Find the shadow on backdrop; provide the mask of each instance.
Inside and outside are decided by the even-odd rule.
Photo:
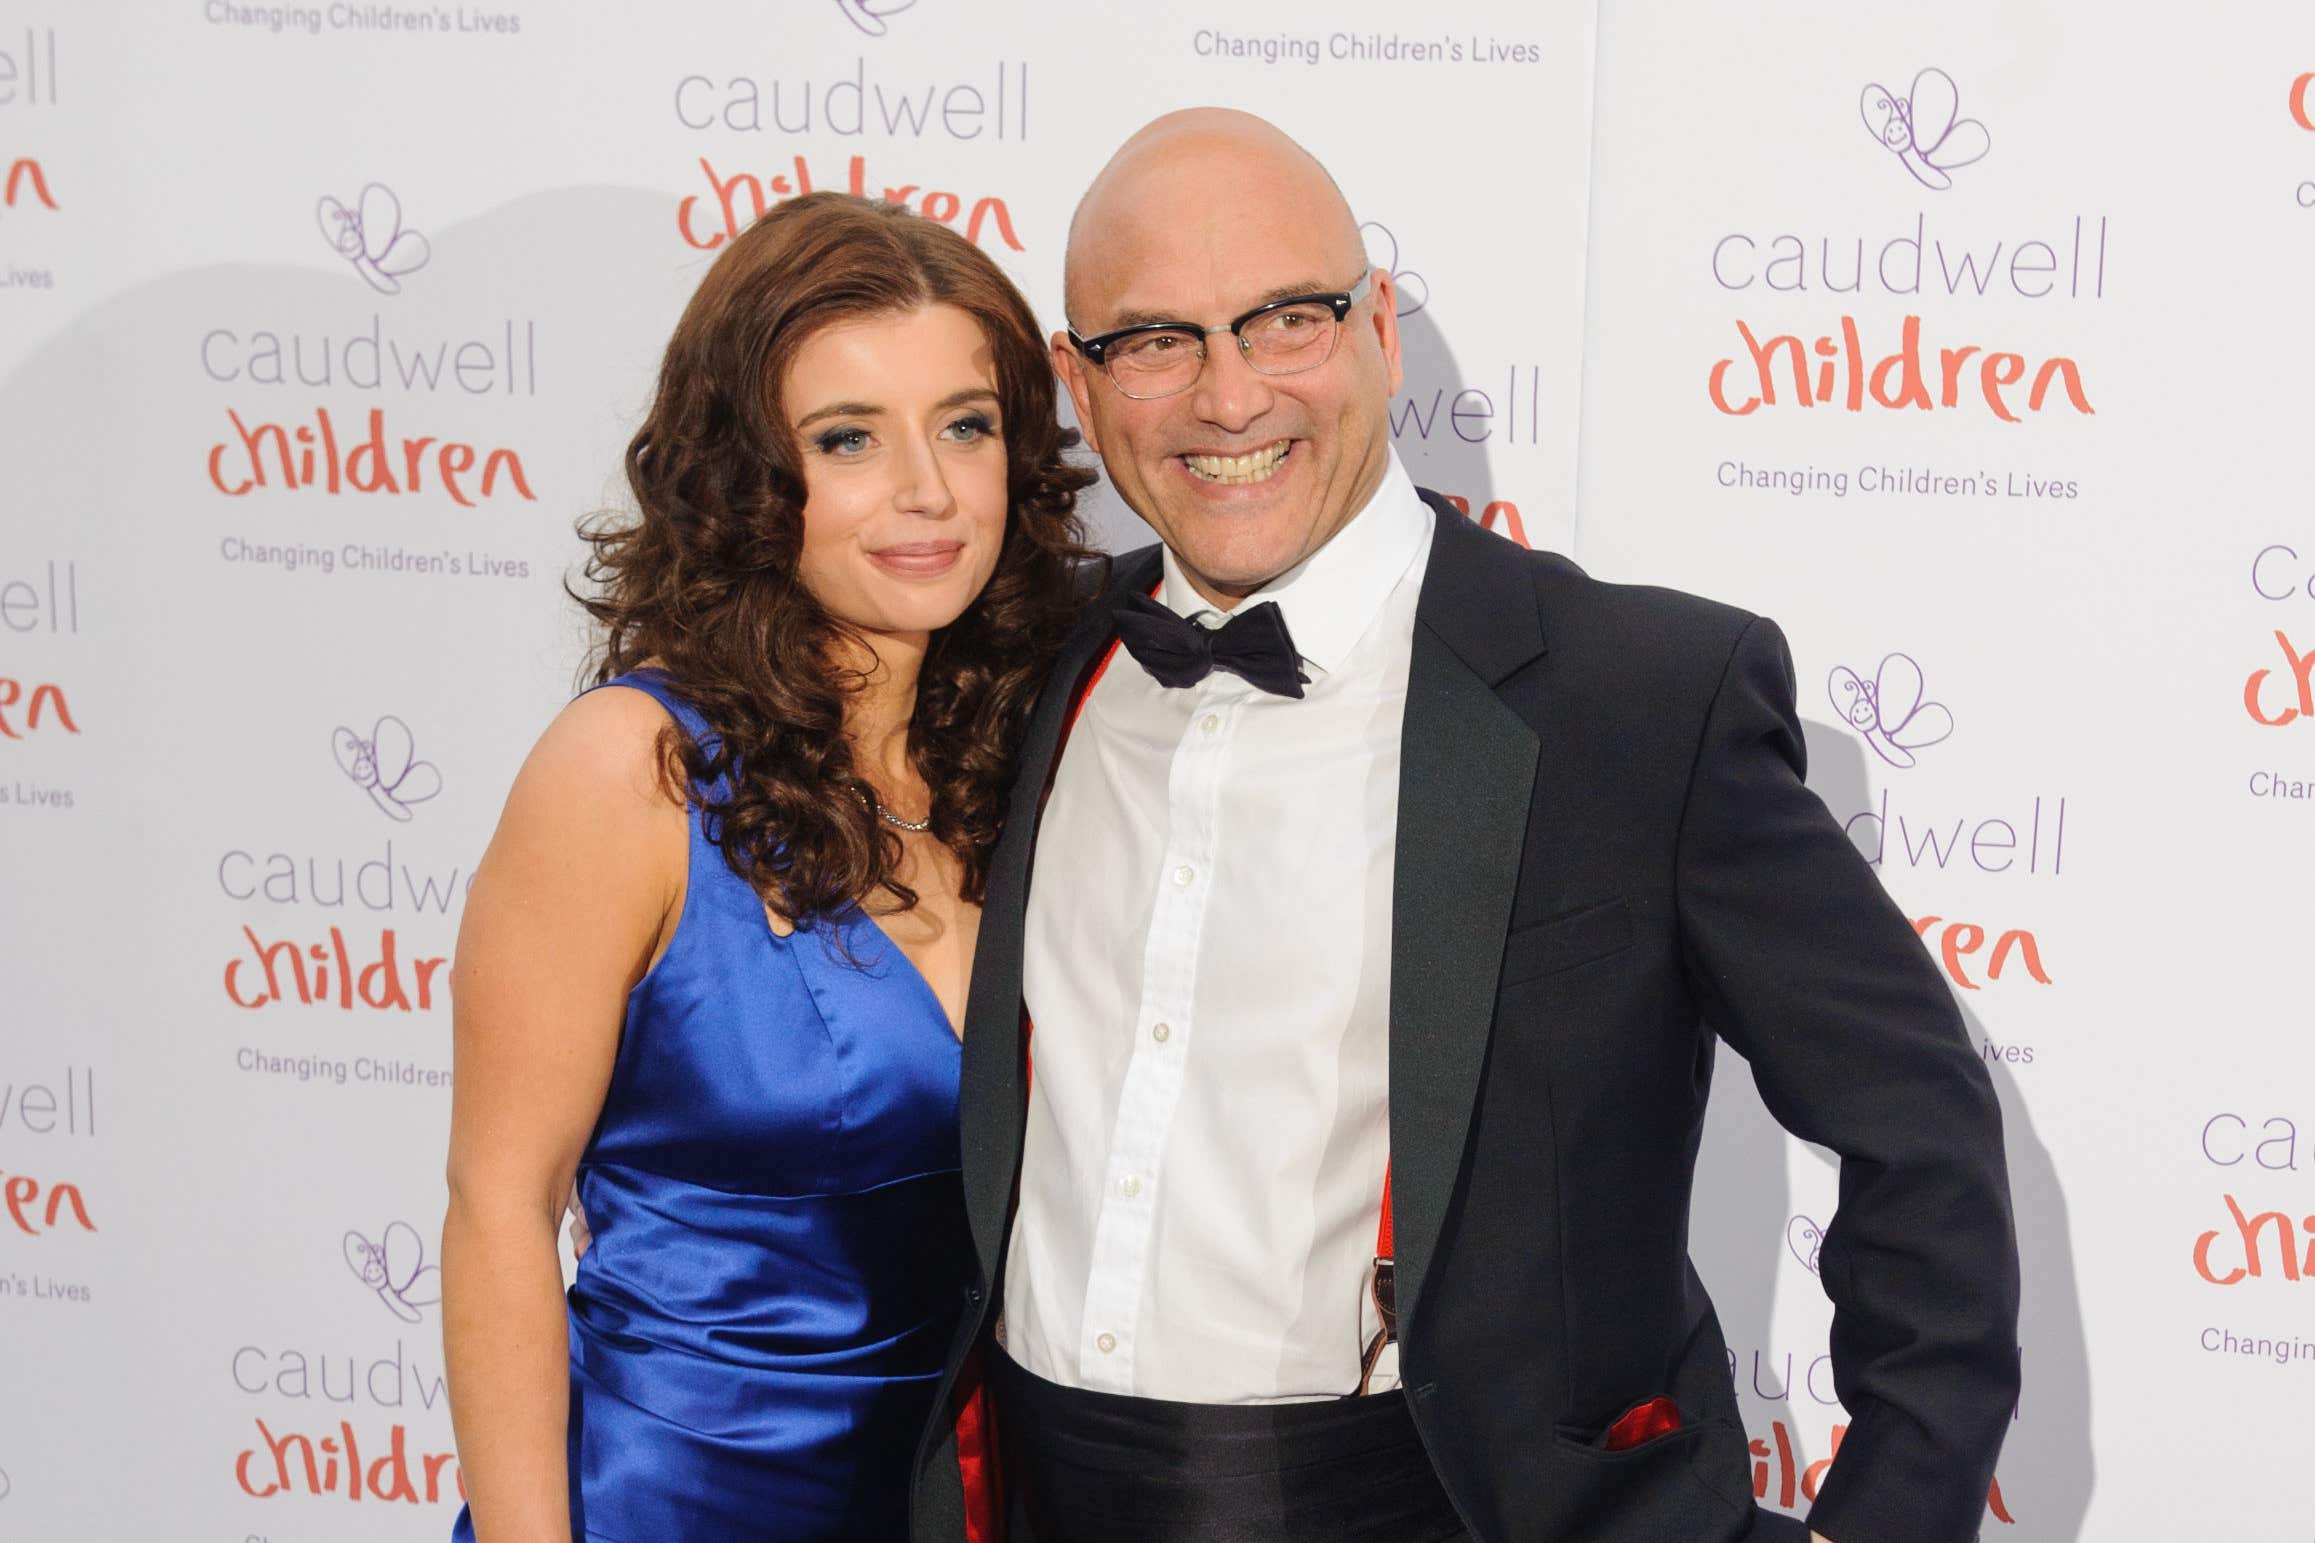
[[[2012,1068],[1992,1060],[1988,1067],[2003,1109],[2005,1141],[2022,1266],[2023,1300],[2019,1334],[2025,1388],[1999,1464],[2009,1524],[1988,1510],[1981,1537],[2018,1543],[2077,1543],[2094,1486],[2088,1357],[2065,1197],[2049,1152],[2037,1135]],[[1797,1214],[1786,1169],[1788,1138],[1762,1105],[1742,1060],[1722,1046],[1699,1160],[1692,1212],[1692,1247],[1736,1358],[1735,1383],[1767,1422],[1782,1421],[1797,1437],[1842,1418],[1830,1399],[1830,1375],[1807,1373],[1815,1355],[1774,1341],[1778,1281],[1797,1279],[1785,1261],[1803,1262],[1813,1228],[1831,1218]],[[1845,727],[1804,720],[1812,787],[1835,813],[1866,808],[1872,801],[1865,750]],[[1965,995],[1959,1007],[1973,1046],[1982,1050],[1992,1036]],[[1832,1153],[1802,1144],[1816,1161],[1833,1167]],[[1797,1460],[1814,1461],[1828,1454],[1810,1449]]]
[[[1464,382],[1461,367],[1430,310],[1431,287],[1391,229],[1372,220],[1360,227],[1371,263],[1391,273],[1396,288],[1403,384],[1390,403],[1391,440],[1411,478],[1419,487],[1464,500],[1470,513],[1479,513],[1495,500],[1484,423],[1457,419],[1451,409]]]

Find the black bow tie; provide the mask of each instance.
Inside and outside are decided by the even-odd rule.
[[[1122,643],[1140,665],[1163,686],[1189,688],[1217,669],[1233,673],[1266,692],[1299,700],[1304,694],[1299,659],[1277,602],[1267,601],[1235,612],[1221,628],[1207,629],[1150,597],[1133,593],[1116,602],[1115,615]]]

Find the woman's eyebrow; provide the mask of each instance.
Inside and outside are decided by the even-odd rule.
[[[874,417],[885,410],[873,404],[857,402],[839,402],[822,407],[798,420],[794,426],[799,430],[825,418],[842,416]]]

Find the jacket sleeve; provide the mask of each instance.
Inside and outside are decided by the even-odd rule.
[[[1709,1024],[1749,1062],[1766,1107],[1789,1132],[1839,1155],[1839,1205],[1820,1248],[1821,1279],[1835,1309],[1830,1344],[1837,1392],[1852,1421],[1809,1519],[1833,1543],[1961,1543],[1978,1535],[1993,1469],[2017,1399],[2018,1266],[1998,1101],[1942,977],[1912,928],[1822,802],[1804,785],[1805,759],[1789,651],[1773,622],[1754,618],[1736,641],[1706,720],[1682,815],[1677,854],[1677,902],[1686,969]]]

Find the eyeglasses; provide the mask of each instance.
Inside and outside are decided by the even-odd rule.
[[[1158,399],[1184,391],[1197,379],[1207,355],[1207,337],[1224,332],[1233,335],[1249,367],[1264,375],[1286,375],[1316,369],[1331,357],[1344,317],[1371,289],[1371,272],[1345,292],[1309,294],[1278,299],[1254,308],[1223,326],[1204,328],[1185,322],[1148,323],[1085,338],[1070,330],[1070,343],[1089,363],[1103,370],[1121,394],[1136,400]]]

